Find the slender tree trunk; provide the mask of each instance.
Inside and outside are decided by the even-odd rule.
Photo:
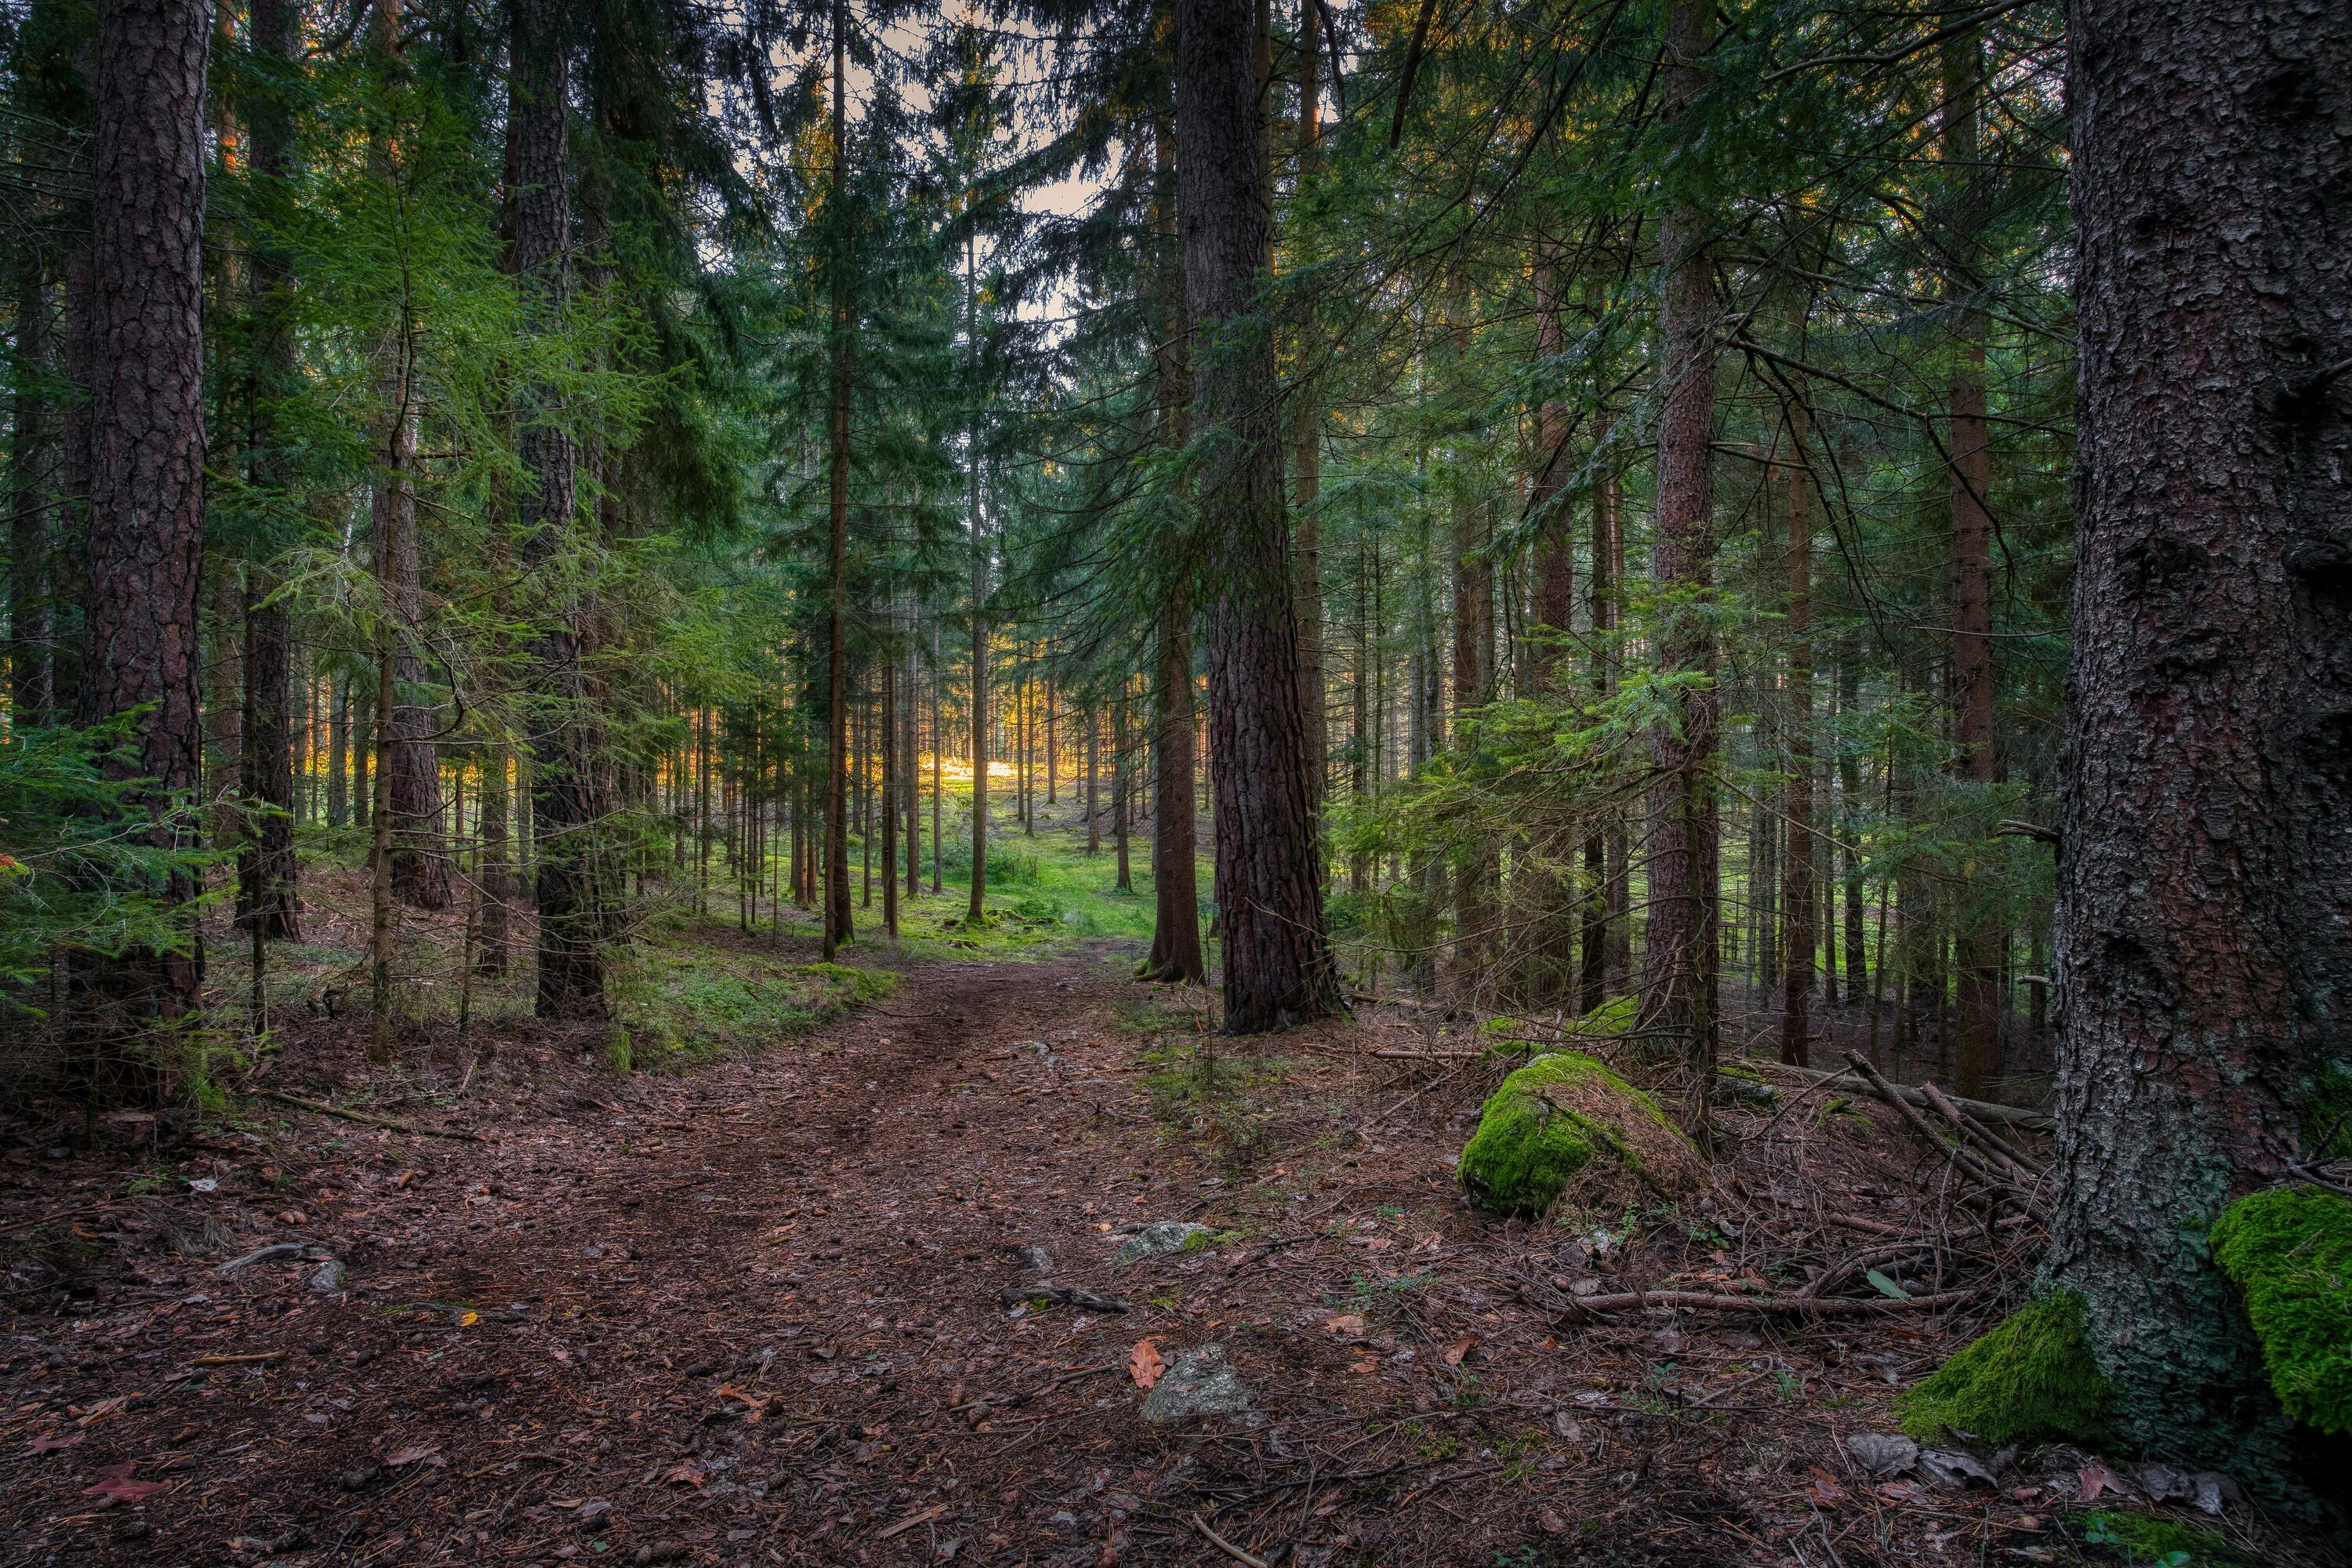
[[[1787,756],[1782,908],[1785,912],[1780,1037],[1781,1060],[1798,1066],[1809,1066],[1811,1026],[1810,1013],[1816,952],[1813,810],[1814,752],[1812,726],[1811,561],[1812,510],[1806,443],[1807,422],[1801,406],[1791,406],[1786,421],[1790,452],[1781,476],[1788,490]]]
[[[898,763],[897,696],[898,662],[894,658],[880,663],[882,685],[877,735],[881,755],[881,843],[883,916],[885,932],[895,941],[898,933],[898,891],[897,877]]]
[[[1140,974],[1146,979],[1192,984],[1205,983],[1205,962],[1200,938],[1195,840],[1197,808],[1193,791],[1195,717],[1191,605],[1182,595],[1172,595],[1162,607],[1159,630],[1155,714],[1152,860],[1155,892],[1155,925],[1152,947]],[[1115,765],[1125,770],[1125,741],[1122,735]]]
[[[1985,376],[1987,316],[1975,296],[1981,286],[1983,205],[1980,197],[1979,108],[1985,58],[1980,30],[1969,27],[1945,40],[1941,53],[1943,95],[1939,142],[1949,205],[1945,231],[1945,293],[1957,316],[1948,425],[1951,518],[1953,736],[1959,776],[1968,783],[1989,786],[2000,776],[1994,730],[1994,681],[1990,561],[1991,520],[1988,504],[1990,462]],[[1961,1093],[1981,1099],[2000,1069],[2000,966],[2006,938],[1995,919],[1973,906],[1965,888],[1959,890],[1957,1082]]]
[[[1496,595],[1494,569],[1488,556],[1493,506],[1471,462],[1460,464],[1465,484],[1478,486],[1455,497],[1452,559],[1454,624],[1452,715],[1456,747],[1475,744],[1481,711],[1496,695],[1494,658]],[[1480,836],[1461,847],[1454,871],[1454,941],[1447,960],[1446,988],[1459,995],[1468,996],[1486,984],[1498,913],[1499,851]],[[1454,343],[1457,361],[1466,361],[1472,350],[1471,303],[1466,284],[1457,284]]]
[[[2344,375],[2352,242],[2352,143],[2343,135],[2345,83],[2352,82],[2352,10],[2220,4],[2182,9],[2126,0],[2078,0],[2069,7],[2072,187],[2078,233],[2077,548],[2068,747],[2062,774],[2057,915],[2059,1192],[2048,1276],[2084,1293],[2118,1434],[2153,1456],[2275,1477],[2286,1435],[2235,1297],[2210,1264],[2205,1229],[2232,1198],[2284,1179],[2316,1069],[2345,1050],[2340,999],[2352,994],[2352,847],[2343,826],[2352,816],[2352,577],[2343,521],[2352,514],[2352,383]]]
[[[1089,857],[1100,854],[1101,832],[1098,807],[1098,743],[1099,714],[1090,708],[1086,712],[1085,761],[1086,777],[1085,809],[1088,833],[1087,853]]]
[[[47,389],[35,384],[35,378],[57,374],[50,289],[40,247],[21,241],[16,268],[16,310],[17,383],[14,402],[11,459],[9,586],[11,629],[8,649],[13,710],[19,726],[46,727],[57,720],[52,522],[58,489],[58,422]]]
[[[1664,277],[1661,318],[1663,403],[1658,432],[1655,574],[1669,601],[1657,638],[1660,668],[1685,682],[1675,690],[1675,720],[1653,731],[1652,753],[1657,778],[1649,801],[1649,907],[1642,1015],[1644,1026],[1674,1029],[1685,1036],[1693,1099],[1689,1121],[1705,1136],[1706,1100],[1715,1076],[1718,942],[1717,810],[1713,773],[1717,741],[1716,647],[1701,601],[1711,592],[1715,548],[1712,468],[1716,373],[1715,304],[1704,215],[1675,194],[1661,223]],[[1666,110],[1680,140],[1695,134],[1680,128],[1706,87],[1712,6],[1708,0],[1670,0],[1666,26]]]
[[[1539,520],[1533,558],[1532,648],[1534,691],[1551,702],[1563,704],[1572,698],[1574,684],[1567,641],[1573,629],[1576,592],[1574,518],[1563,480],[1571,465],[1565,447],[1570,426],[1565,404],[1548,398],[1538,408],[1529,512]],[[1576,897],[1573,843],[1542,844],[1535,852],[1548,861],[1556,857],[1560,868],[1514,878],[1528,889],[1513,899],[1528,907],[1533,921],[1527,999],[1536,1004],[1567,995],[1574,983],[1580,923],[1586,947],[1597,953],[1600,927],[1592,902]],[[1558,357],[1562,346],[1557,254],[1548,248],[1537,266],[1537,357],[1547,362]],[[1597,838],[1587,835],[1584,847],[1597,846]]]
[[[826,794],[826,889],[823,952],[828,961],[853,934],[847,858],[848,691],[847,687],[847,520],[850,453],[849,408],[853,326],[848,230],[844,205],[847,198],[845,95],[846,0],[835,0],[832,8],[832,188],[826,222],[834,229],[829,256],[831,300],[831,395],[828,417],[828,609],[829,750]]]
[[[197,828],[173,804],[200,787],[201,724],[197,657],[205,447],[202,247],[205,197],[205,77],[211,12],[189,0],[100,0],[95,56],[96,124],[90,149],[92,202],[89,257],[87,458],[89,487],[84,659],[79,672],[79,719],[86,725],[147,705],[130,775],[151,780],[137,797],[155,817],[152,838],[160,847],[187,845]],[[196,956],[139,950],[92,966],[100,989],[134,1012],[176,1014],[194,1005],[201,974]],[[194,894],[194,879],[175,875],[166,891],[177,901]]]
[[[1269,205],[1250,0],[1201,0],[1178,9],[1176,89],[1179,211],[1201,424],[1214,438],[1198,479],[1203,514],[1212,521],[1221,571],[1208,615],[1211,773],[1223,961],[1224,1030],[1244,1036],[1307,1022],[1339,1010],[1341,1002],[1324,931],[1313,801],[1300,737],[1303,722],[1272,331],[1258,300],[1266,268]]]
[[[604,828],[596,790],[599,723],[589,705],[584,668],[585,606],[569,600],[545,610],[530,650],[535,666],[530,759],[532,855],[539,927],[536,1013],[545,1019],[593,1021],[609,1016],[604,988],[604,922],[594,840]],[[537,327],[555,326],[569,288],[570,190],[568,141],[569,46],[561,0],[514,0],[508,128],[516,268]],[[524,394],[517,435],[527,483],[518,509],[526,575],[551,563],[575,525],[576,451],[571,437],[542,407],[551,390],[531,385]]]
[[[1113,758],[1113,807],[1117,890],[1131,891],[1129,837],[1128,740],[1129,681],[1123,680],[1114,708]]]
[[[1320,348],[1310,333],[1302,332],[1297,350],[1303,372],[1292,393],[1291,437],[1295,469],[1293,555],[1303,742],[1311,809],[1316,814],[1319,846],[1321,808],[1328,784],[1328,763],[1319,497],[1322,406],[1314,375],[1305,367]],[[1298,59],[1297,184],[1303,190],[1317,182],[1322,169],[1319,0],[1299,0]],[[1318,847],[1317,863],[1319,874],[1324,862]]]

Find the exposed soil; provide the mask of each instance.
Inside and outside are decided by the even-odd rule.
[[[676,1076],[617,1078],[580,1062],[563,1037],[509,1031],[454,1104],[388,1114],[483,1133],[486,1143],[425,1138],[271,1107],[246,1133],[213,1128],[169,1152],[215,1189],[123,1195],[131,1152],[51,1159],[38,1138],[7,1154],[17,1188],[0,1207],[13,1268],[0,1432],[0,1558],[17,1563],[369,1564],[403,1563],[1722,1564],[2075,1561],[2053,1527],[2080,1486],[2080,1455],[2008,1470],[1997,1493],[1863,1476],[1842,1438],[1891,1428],[1887,1400],[2000,1304],[1995,1275],[1968,1316],[1892,1310],[1806,1322],[1683,1312],[1579,1324],[1567,1294],[1588,1262],[1559,1226],[1497,1221],[1462,1204],[1450,1164],[1498,1067],[1454,1060],[1433,1016],[1393,1013],[1243,1046],[1206,1037],[1203,1000],[1126,981],[1131,953],[1106,942],[1054,963],[940,963],[914,969],[888,1003],[803,1039]],[[1715,1210],[1633,1213],[1595,1262],[1611,1289],[1680,1274],[1684,1289],[1779,1287],[1888,1237],[1954,1234],[1969,1223],[1890,1129],[1814,1102],[1730,1112],[1743,1142]],[[1252,1409],[1163,1425],[1143,1420],[1135,1367],[1220,1343]],[[1115,1268],[1118,1236],[1160,1219],[1211,1225],[1206,1245]],[[320,1098],[362,1069],[325,1047],[289,1054],[281,1090]],[[216,1275],[217,1263],[275,1240],[313,1248]],[[313,1280],[328,1256],[346,1268],[339,1289]]]

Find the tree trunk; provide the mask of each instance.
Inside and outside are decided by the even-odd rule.
[[[1978,108],[1985,63],[1981,32],[1972,26],[1946,40],[1940,52],[1944,103],[1939,129],[1939,153],[1948,184],[1945,294],[1957,312],[1948,426],[1951,519],[1953,734],[1958,773],[1964,782],[1989,786],[2000,777],[1994,730],[1994,680],[1990,560],[1991,521],[1988,502],[1990,466],[1985,374],[1987,317],[1979,303],[1982,211]],[[2000,969],[2005,937],[1997,922],[1975,908],[1962,888],[1958,946],[1957,1085],[1963,1095],[1985,1098],[2000,1068]]]
[[[1661,222],[1664,281],[1660,325],[1663,395],[1658,433],[1655,575],[1667,602],[1657,640],[1660,668],[1685,680],[1675,692],[1677,721],[1654,730],[1651,749],[1658,781],[1649,797],[1649,907],[1642,1014],[1643,1026],[1673,1029],[1685,1037],[1694,1093],[1693,1125],[1703,1131],[1716,1056],[1716,995],[1718,967],[1717,813],[1713,771],[1717,738],[1716,647],[1706,613],[1696,602],[1710,593],[1715,546],[1712,470],[1716,370],[1715,305],[1704,216],[1676,195]],[[1695,134],[1680,128],[1707,81],[1705,56],[1713,16],[1709,0],[1670,0],[1666,26],[1666,102],[1679,140]]]
[[[1317,814],[1319,842],[1321,805],[1328,784],[1328,752],[1327,725],[1319,498],[1322,406],[1316,381],[1307,366],[1320,346],[1304,332],[1296,347],[1303,374],[1294,388],[1291,433],[1295,465],[1293,556],[1303,742],[1311,810]],[[1323,164],[1320,143],[1319,0],[1300,0],[1297,51],[1299,92],[1297,179],[1302,191],[1316,180]]]
[[[1785,913],[1782,950],[1780,1054],[1783,1063],[1809,1067],[1811,1037],[1810,1005],[1815,969],[1816,929],[1815,847],[1812,829],[1814,756],[1812,728],[1811,559],[1812,519],[1809,462],[1805,448],[1807,422],[1802,406],[1791,405],[1787,414],[1788,460],[1782,470],[1788,511],[1787,742],[1782,908]]]
[[[1129,682],[1123,680],[1114,709],[1113,755],[1113,805],[1116,870],[1115,889],[1121,891],[1131,891],[1129,799],[1128,740]]]
[[[1195,717],[1191,605],[1181,595],[1172,595],[1160,611],[1158,643],[1153,805],[1152,865],[1155,887],[1155,925],[1152,947],[1140,974],[1146,979],[1192,984],[1205,983],[1205,966],[1198,918],[1196,805],[1193,784]]]
[[[1215,438],[1199,473],[1199,493],[1221,571],[1206,620],[1209,647],[1210,750],[1226,1032],[1244,1036],[1307,1022],[1342,1006],[1323,926],[1314,811],[1302,745],[1299,666],[1283,481],[1279,400],[1271,326],[1262,309],[1270,205],[1254,51],[1255,16],[1250,0],[1202,0],[1179,8],[1176,88],[1179,212],[1201,426]]]
[[[211,8],[184,0],[100,0],[98,15],[88,311],[89,397],[86,422],[89,492],[84,661],[79,674],[79,719],[85,726],[146,705],[131,775],[153,781],[137,797],[156,818],[152,837],[159,847],[189,843],[196,825],[174,815],[173,803],[199,787],[201,736],[197,652],[205,448],[202,247],[205,195],[205,78]],[[100,987],[133,1011],[176,1013],[194,1004],[200,972],[194,956],[141,950],[97,964]],[[194,880],[174,876],[166,892],[176,901],[194,895]]]
[[[1533,690],[1561,707],[1573,700],[1575,682],[1567,643],[1573,631],[1576,588],[1574,509],[1565,489],[1565,477],[1573,466],[1565,448],[1569,427],[1567,407],[1560,400],[1546,399],[1538,409],[1528,510],[1538,521],[1533,553]],[[1513,879],[1527,890],[1513,896],[1532,921],[1526,984],[1528,1001],[1538,1004],[1568,996],[1576,986],[1580,933],[1586,948],[1597,954],[1600,928],[1591,904],[1577,899],[1575,863],[1579,850],[1598,851],[1598,838],[1585,834],[1577,840],[1536,846],[1536,854],[1548,863],[1538,874]],[[1549,247],[1536,267],[1537,358],[1549,363],[1562,352],[1557,253]]]
[[[2352,63],[2352,12],[2343,7],[2160,6],[2132,0],[2078,0],[2070,7],[2073,193],[2078,229],[2078,538],[2068,748],[2062,777],[2057,914],[2059,1195],[2048,1275],[2084,1294],[2120,1435],[2152,1455],[2259,1474],[2277,1458],[2285,1435],[2234,1294],[2210,1265],[2205,1229],[2231,1199],[2284,1178],[2316,1068],[2344,1051],[2341,999],[2352,994],[2352,563],[2342,521],[2352,510],[2352,381],[2345,377],[2352,148],[2342,130]]]
[[[58,481],[58,421],[46,390],[32,385],[34,377],[57,374],[50,290],[39,247],[19,241],[15,308],[18,374],[12,424],[9,571],[11,700],[16,725],[43,728],[56,721],[54,591],[51,552],[52,519]]]
[[[596,874],[596,836],[603,830],[596,783],[597,721],[588,704],[583,653],[585,611],[576,601],[544,610],[530,652],[537,667],[530,740],[531,821],[539,934],[535,1010],[541,1018],[587,1021],[606,1018],[602,880]],[[515,263],[537,326],[554,327],[568,290],[569,192],[568,122],[569,47],[562,0],[514,0],[508,122]],[[517,427],[526,486],[518,508],[525,574],[549,564],[574,525],[576,456],[573,441],[539,407],[549,388],[528,388]]]

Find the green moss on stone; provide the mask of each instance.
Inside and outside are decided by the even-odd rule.
[[[1538,1058],[1510,1074],[1484,1105],[1478,1127],[1463,1152],[1456,1172],[1464,1186],[1481,1205],[1498,1213],[1537,1215],[1547,1211],[1571,1178],[1602,1157],[1638,1171],[1643,1163],[1639,1145],[1655,1142],[1659,1133],[1646,1127],[1630,1138],[1623,1119],[1643,1118],[1682,1146],[1682,1137],[1651,1099],[1589,1055],[1559,1053]]]
[[[2109,1384],[2099,1372],[2084,1330],[2084,1303],[2080,1294],[2055,1292],[2032,1301],[1951,1357],[1940,1369],[1898,1398],[1895,1409],[1906,1433],[1931,1441],[1948,1428],[1994,1443],[2063,1439],[2098,1442]]]
[[[1633,1027],[1639,1010],[1638,997],[1624,995],[1604,1001],[1584,1015],[1576,1026],[1578,1032],[1589,1036],[1615,1037]]]
[[[2210,1233],[2216,1264],[2240,1290],[2281,1405],[2295,1419],[2327,1433],[2352,1434],[2352,1201],[2319,1188],[2300,1186],[2263,1190],[2242,1198],[2226,1211]]]
[[[2352,1064],[2330,1060],[2320,1067],[2312,1090],[2305,1100],[2302,1122],[2303,1138],[2309,1160],[2321,1161],[2352,1157]]]

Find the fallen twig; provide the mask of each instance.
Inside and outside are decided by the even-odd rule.
[[[1025,1302],[1034,1303],[1042,1300],[1053,1305],[1068,1305],[1089,1310],[1108,1313],[1123,1313],[1132,1310],[1132,1303],[1115,1297],[1106,1296],[1080,1287],[1042,1283],[1025,1287],[1006,1287],[1000,1293],[1000,1303],[1008,1309]]]
[[[247,1090],[251,1097],[268,1100],[299,1109],[370,1126],[416,1135],[436,1137],[449,1140],[487,1142],[482,1135],[468,1131],[438,1129],[357,1111],[270,1089]]]
[[[266,1363],[282,1359],[285,1353],[282,1350],[256,1353],[209,1355],[194,1358],[188,1364],[196,1367],[215,1367],[244,1364]]]
[[[877,1542],[890,1540],[918,1526],[940,1518],[949,1511],[948,1505],[941,1502],[917,1511],[877,1533],[874,1538]]]
[[[278,1257],[300,1255],[305,1249],[305,1245],[295,1243],[278,1243],[266,1246],[243,1256],[227,1261],[216,1267],[214,1272],[216,1277],[225,1277],[248,1265]]]
[[[1748,1297],[1708,1292],[1660,1290],[1627,1292],[1582,1298],[1567,1298],[1570,1310],[1591,1313],[1646,1307],[1671,1307],[1748,1311],[1771,1315],[1869,1315],[1885,1311],[1937,1310],[1970,1300],[1976,1292],[1965,1290],[1899,1298],[1810,1298],[1800,1296]]]
[[[1846,1058],[1884,1100],[1956,1169],[1969,1176],[1996,1198],[2004,1201],[2028,1214],[2039,1215],[2042,1211],[2034,1194],[2021,1187],[2003,1171],[1992,1166],[1967,1143],[1958,1129],[1950,1139],[1940,1134],[1920,1111],[1862,1057],[1849,1052]]]
[[[2054,1130],[2055,1121],[2047,1114],[2017,1107],[1952,1097],[1956,1105],[1980,1119],[2043,1131]],[[1847,1087],[1867,1089],[1867,1080],[1849,1070],[1830,1070],[1799,1067],[1763,1058],[1747,1058],[1742,1065],[1757,1070],[1783,1072],[1813,1080],[1843,1080]],[[1926,1099],[1919,1089],[1904,1085],[1890,1085],[1900,1098],[1916,1106],[1927,1104]]]
[[[1202,1516],[1195,1514],[1189,1517],[1193,1527],[1208,1542],[1232,1559],[1251,1568],[1269,1568],[1267,1563],[1223,1538],[1209,1526]]]

